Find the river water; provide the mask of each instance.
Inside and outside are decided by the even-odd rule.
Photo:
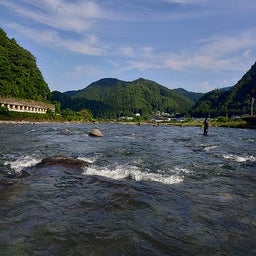
[[[202,128],[142,125],[98,124],[98,128],[103,132],[104,136],[99,138],[88,136],[88,132],[96,126],[91,124],[0,124],[0,178],[5,181],[0,186],[0,255],[52,255],[146,255],[256,255],[256,130],[218,128],[210,127],[209,136],[203,136]],[[42,159],[58,155],[75,158],[89,163],[81,166],[60,164],[38,165]]]

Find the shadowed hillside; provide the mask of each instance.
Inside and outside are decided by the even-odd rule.
[[[230,117],[234,115],[249,115],[251,111],[251,107],[252,99],[256,97],[256,62],[245,75],[241,79],[237,84],[230,88],[226,89],[217,89],[203,95],[197,103],[192,107],[191,112],[192,116],[208,116],[212,117],[221,116],[228,116]],[[255,114],[255,105],[253,111]]]

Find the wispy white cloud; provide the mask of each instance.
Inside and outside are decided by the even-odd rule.
[[[253,61],[254,57],[250,54],[256,50],[256,47],[254,43],[256,39],[256,35],[255,31],[247,31],[240,35],[236,36],[215,36],[198,42],[197,46],[193,49],[184,49],[179,52],[160,52],[150,47],[133,48],[131,47],[124,47],[118,52],[126,57],[128,57],[126,61],[126,66],[118,71],[122,72],[133,69],[143,70],[150,69],[169,69],[175,71],[197,70],[199,69],[207,71],[236,71],[241,70],[241,62],[248,62]]]
[[[23,0],[22,3],[14,1],[14,2],[3,0],[1,4],[7,8],[21,17],[31,21],[36,22],[42,25],[48,26],[52,28],[69,31],[84,32],[93,25],[93,19],[109,19],[115,16],[110,13],[104,9],[102,9],[100,5],[95,2],[90,1],[70,2],[66,2],[62,0],[42,0],[44,1],[34,0],[29,1],[27,0]]]
[[[65,48],[73,52],[81,54],[90,55],[101,56],[105,54],[105,49],[98,45],[97,39],[96,36],[92,35],[89,36],[78,41],[69,40],[65,40],[63,41],[62,39],[58,41],[61,47]]]
[[[237,31],[236,35],[216,36],[218,35],[212,36],[204,40],[199,41],[199,45],[200,43],[202,44],[201,51],[205,54],[211,55],[214,54],[214,56],[220,56],[227,55],[230,53],[236,52],[242,50],[253,47],[255,47],[256,31],[256,30],[249,30],[241,32]]]
[[[209,81],[204,81],[200,82],[197,86],[199,91],[203,92],[207,92],[212,90],[215,86],[216,89],[216,85],[211,84]]]
[[[170,3],[185,4],[194,4],[192,5],[196,4],[200,4],[204,3],[204,4],[209,2],[209,0],[160,0],[163,1]]]
[[[221,10],[228,11],[229,11],[235,8],[239,10],[239,8],[246,9],[250,9],[255,8],[256,4],[256,2],[255,1],[247,0],[239,0],[233,1],[231,4],[230,0],[220,0],[222,1],[216,0],[156,0],[154,1],[164,2],[183,5],[203,6],[210,8],[217,8]]]
[[[62,37],[57,31],[53,30],[29,28],[15,23],[5,24],[10,28],[12,28],[18,31],[24,36],[34,42],[41,45],[58,49],[67,50],[71,52],[76,53],[87,55],[96,55],[94,56],[104,55],[106,50],[101,47],[96,36],[92,34],[83,37],[78,39],[67,39]]]
[[[251,49],[247,49],[243,51],[245,52],[242,53],[243,58],[252,58],[252,54]]]
[[[103,75],[104,73],[102,70],[94,66],[88,65],[81,66],[81,65],[79,66],[75,66],[69,73],[68,71],[68,76],[72,77],[73,78],[77,79],[81,77],[90,76],[97,76],[99,77]]]
[[[143,2],[137,1],[132,3],[121,2],[117,4],[115,0],[106,1],[99,1],[83,0],[72,2],[74,1],[54,0],[30,0],[14,1],[2,0],[0,4],[20,17],[36,23],[56,29],[59,29],[65,31],[72,31],[80,33],[83,33],[89,29],[93,29],[97,23],[97,21],[102,21],[102,20],[119,22],[126,21],[130,21],[145,22],[145,18],[149,21],[165,19],[172,20],[189,18],[207,15],[203,12],[195,10],[191,12],[192,10],[181,8],[179,12],[176,8],[174,13],[171,9],[167,9],[166,12],[159,15],[159,12],[155,10],[154,6],[148,7]],[[174,2],[182,4],[202,2],[202,0],[170,0],[169,2]],[[167,0],[159,0],[163,2]]]
[[[123,46],[122,48],[122,46],[118,49],[117,50],[117,54],[120,54],[118,55],[131,58],[135,58],[136,56],[136,52],[134,48],[130,46]]]

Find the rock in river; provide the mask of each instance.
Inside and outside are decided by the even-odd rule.
[[[52,156],[54,157],[49,157],[45,158],[38,164],[39,166],[52,165],[72,166],[76,166],[80,167],[84,165],[89,164],[87,162],[81,159],[71,157],[61,156]]]
[[[89,133],[90,136],[101,137],[103,136],[102,132],[98,129],[92,129]]]

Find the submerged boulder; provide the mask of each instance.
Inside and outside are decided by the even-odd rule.
[[[92,129],[89,133],[90,136],[101,137],[103,136],[103,133],[98,129]]]
[[[9,186],[15,184],[15,182],[13,181],[11,181],[5,178],[0,178],[0,186]]]
[[[55,165],[70,166],[76,166],[80,167],[84,165],[89,164],[87,162],[81,159],[71,157],[61,156],[54,156],[52,157],[48,157],[43,159],[38,165],[39,166]]]

